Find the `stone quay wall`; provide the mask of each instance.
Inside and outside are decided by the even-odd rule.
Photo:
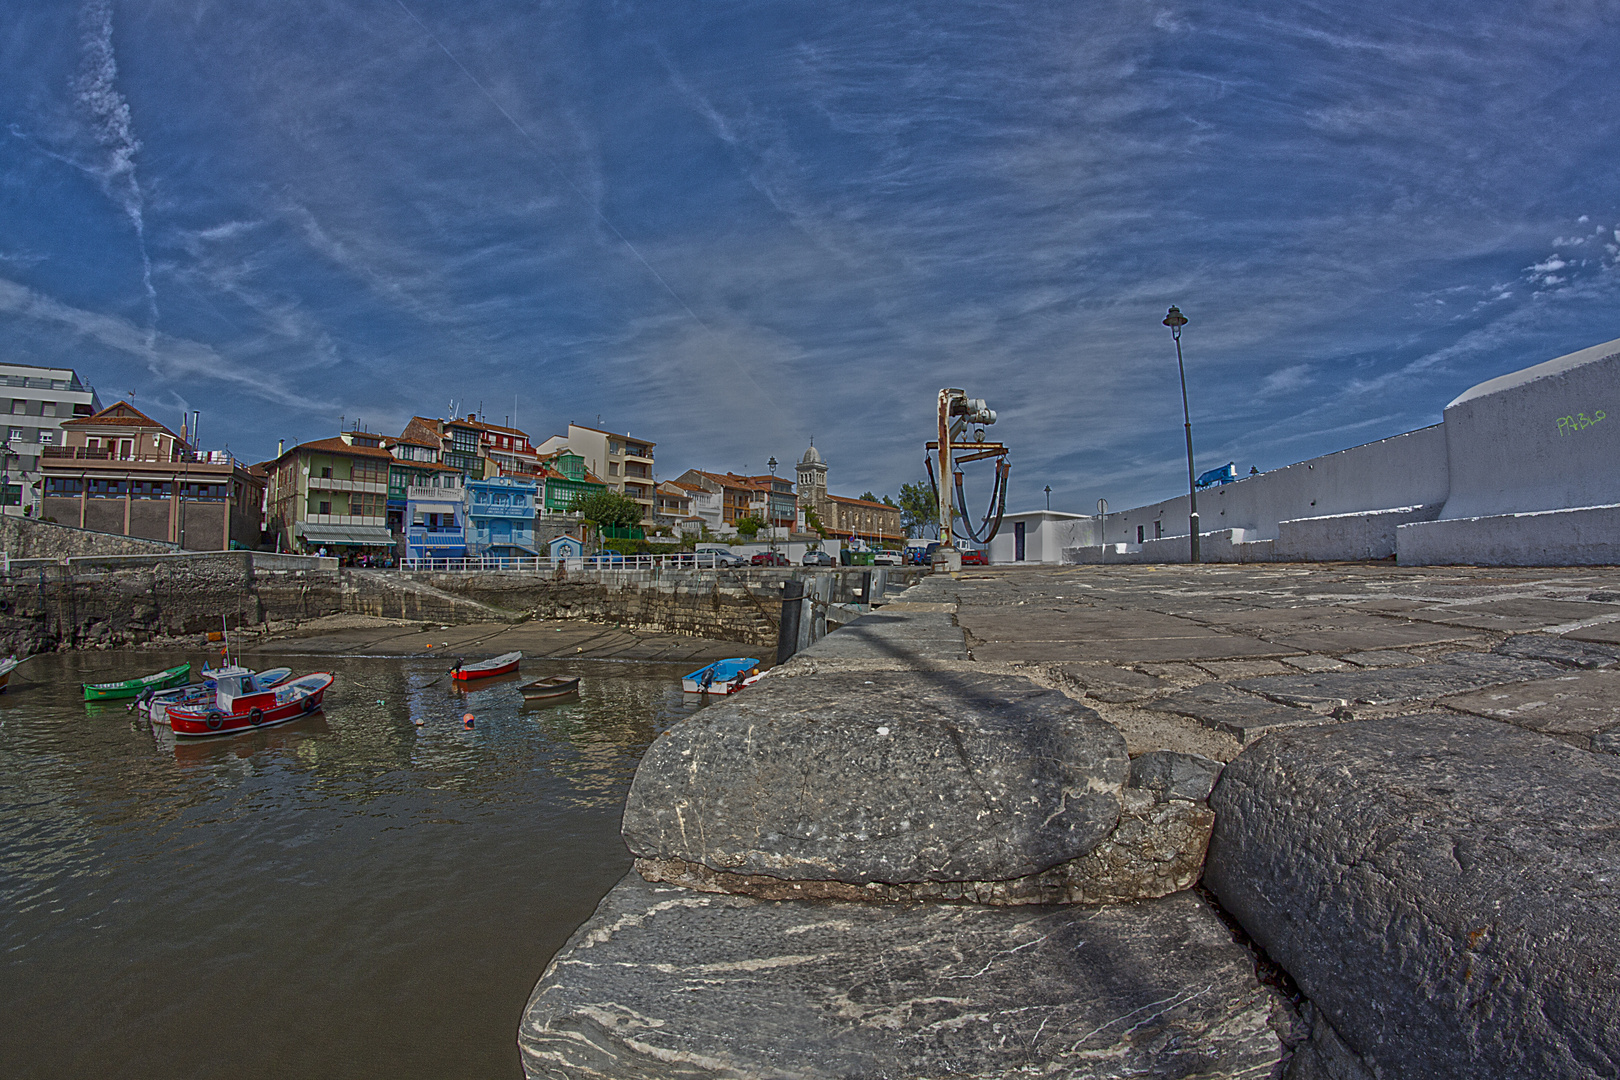
[[[68,557],[149,554],[179,551],[179,546],[175,544],[85,529],[17,516],[0,515],[0,550],[5,552],[11,561],[40,559],[57,560]]]
[[[66,648],[127,646],[210,631],[300,622],[336,614],[360,614],[450,624],[525,619],[583,619],[634,628],[770,646],[776,643],[782,581],[808,571],[602,571],[556,578],[516,573],[434,574],[340,568],[334,559],[242,552],[83,555],[24,564],[0,580],[0,651],[23,655]],[[864,574],[857,569],[830,572],[833,600],[857,603]],[[888,570],[903,581],[919,572]]]

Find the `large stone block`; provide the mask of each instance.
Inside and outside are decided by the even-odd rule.
[[[1204,881],[1248,931],[1287,971],[1376,1078],[1592,1078],[1620,1076],[1620,872],[1620,763],[1496,721],[1436,715],[1275,732],[1227,765],[1210,801],[1218,814]]]
[[[518,1039],[528,1077],[566,1080],[914,1078],[1031,1076],[1085,1078],[1268,1078],[1283,1057],[1275,998],[1258,983],[1251,958],[1193,893],[1109,908],[775,902],[648,885],[632,873],[620,883],[554,959],[529,1000]]]
[[[1088,853],[1115,828],[1129,766],[1124,737],[1094,712],[1062,694],[1014,678],[956,673],[819,674],[762,682],[734,700],[702,710],[662,735],[642,759],[627,799],[622,832],[632,852],[643,858],[676,858],[727,873],[858,884],[1005,880],[1035,874]]]

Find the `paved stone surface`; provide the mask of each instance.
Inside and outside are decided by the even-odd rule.
[[[1190,893],[1115,907],[1012,908],[954,904],[854,904],[763,901],[648,884],[632,874],[619,884],[555,958],[533,993],[520,1026],[519,1042],[527,1075],[557,1080],[676,1078],[984,1078],[1022,1076],[1109,1078],[1269,1078],[1284,1053],[1270,1022],[1276,1000],[1257,982],[1251,959],[1204,904]]]
[[[729,873],[844,882],[993,881],[1038,873],[1089,852],[1116,827],[1129,766],[1125,739],[1091,710],[1056,691],[1040,689],[1023,680],[986,675],[904,673],[873,679],[835,674],[764,680],[735,698],[703,710],[660,736],[642,759],[626,803],[623,830],[627,845],[639,857],[674,857]]]
[[[967,660],[967,652],[963,634],[950,613],[943,611],[892,611],[885,609],[857,619],[812,645],[799,655],[811,658],[853,658],[866,657],[889,658],[905,661],[946,660]]]
[[[1473,717],[1429,716],[1420,724],[1404,718],[1273,733],[1226,767],[1211,799],[1217,820],[1204,880],[1224,906],[1289,974],[1376,1077],[1450,1078],[1612,1077],[1620,1073],[1620,971],[1620,763],[1505,724]]]
[[[1444,695],[1491,686],[1542,678],[1559,673],[1551,664],[1486,654],[1456,653],[1439,662],[1398,669],[1333,672],[1310,675],[1272,677],[1239,681],[1237,686],[1283,704],[1308,707],[1332,707],[1358,704],[1379,705],[1433,700]]]
[[[1593,738],[1601,732],[1620,726],[1620,669],[1566,671],[1553,678],[1498,687],[1440,699],[1439,704],[1449,708],[1512,723],[1517,726],[1547,734],[1584,749],[1593,749]]]
[[[1331,718],[1307,709],[1276,704],[1262,697],[1236,689],[1225,683],[1212,682],[1199,685],[1155,700],[1145,707],[1149,709],[1191,717],[1212,728],[1229,733],[1245,743],[1274,728],[1329,723]],[[1285,685],[1293,686],[1312,678],[1305,676],[1280,676]]]
[[[1546,661],[1563,666],[1592,669],[1614,667],[1620,658],[1620,648],[1564,638],[1555,635],[1538,633],[1512,636],[1492,649],[1494,653],[1517,658]]]

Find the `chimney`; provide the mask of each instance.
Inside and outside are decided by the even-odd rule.
[[[278,449],[277,458],[284,456],[285,450],[285,440],[283,439],[278,440]]]

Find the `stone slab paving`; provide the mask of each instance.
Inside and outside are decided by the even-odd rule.
[[[1620,733],[1620,669],[1610,668],[1598,670],[1572,670],[1550,678],[1440,698],[1439,704],[1451,709],[1500,720],[1555,737],[1584,749],[1607,746],[1614,733]]]
[[[554,960],[531,997],[520,1026],[519,1043],[528,1076],[553,1080],[749,1078],[998,1078],[1016,1076],[1111,1078],[1267,1078],[1284,1056],[1271,1022],[1279,1003],[1256,979],[1252,961],[1203,902],[1190,893],[1111,907],[992,907],[956,904],[875,904],[761,900],[647,884],[632,872],[613,890]]]
[[[1443,696],[1493,686],[1545,678],[1558,672],[1556,666],[1538,661],[1467,652],[1453,654],[1437,662],[1406,667],[1267,677],[1237,681],[1236,686],[1283,705],[1329,709],[1359,704],[1380,705],[1432,701]]]

